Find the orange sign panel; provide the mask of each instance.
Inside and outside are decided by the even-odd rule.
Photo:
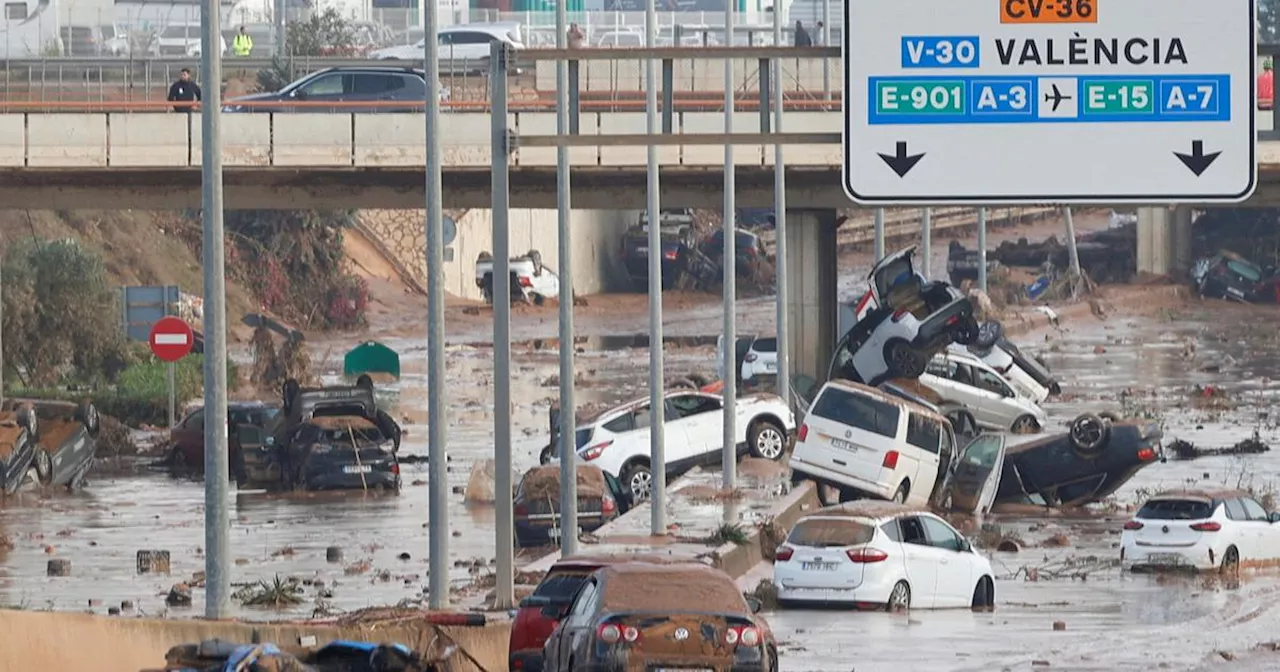
[[[1005,24],[1048,24],[1097,23],[1097,0],[997,0],[1000,4],[1000,23]]]

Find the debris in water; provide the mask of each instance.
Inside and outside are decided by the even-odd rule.
[[[1055,621],[1052,626],[1054,631],[1066,631],[1066,625],[1065,621]]]
[[[71,572],[71,562],[67,559],[49,559],[47,565],[47,576],[54,577],[63,577],[70,576]]]
[[[1229,447],[1221,448],[1201,448],[1188,441],[1180,439],[1174,441],[1168,446],[1178,459],[1187,460],[1210,456],[1256,454],[1267,452],[1271,449],[1267,444],[1261,441],[1259,433],[1255,430],[1253,437],[1242,440]]]
[[[185,583],[180,582],[174,585],[170,590],[166,598],[166,604],[172,607],[189,607],[192,603],[192,599],[191,588]]]

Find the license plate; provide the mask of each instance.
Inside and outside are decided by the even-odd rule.
[[[1240,290],[1233,287],[1229,287],[1228,292],[1233,295],[1243,298],[1245,294]]]
[[[851,452],[858,450],[858,446],[849,441],[835,438],[831,438],[830,440],[833,447],[843,450]]]
[[[640,248],[636,248],[636,254],[640,255],[644,255],[647,256],[648,251],[648,247],[638,247]]]
[[[766,363],[765,367],[767,371],[774,372],[776,371],[777,367],[776,363]]]
[[[802,570],[811,571],[834,571],[836,568],[836,563],[830,562],[804,562],[801,564]]]
[[[1180,554],[1172,553],[1158,553],[1147,555],[1147,561],[1152,564],[1165,565],[1172,565],[1183,564],[1183,559]]]
[[[369,465],[347,465],[343,467],[344,473],[352,474],[363,473],[370,473],[373,468]]]

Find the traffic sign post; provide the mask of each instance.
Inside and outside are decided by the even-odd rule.
[[[190,354],[194,346],[194,334],[190,326],[182,319],[171,316],[166,316],[155,322],[149,334],[149,344],[153,354],[163,361],[167,362],[166,379],[168,395],[168,424],[171,429],[176,421],[176,395],[175,362]]]
[[[1067,203],[1238,202],[1248,198],[1256,188],[1255,67],[1254,0],[968,0],[943,4],[932,0],[864,0],[845,3],[845,138],[844,185],[850,197],[858,203],[880,205],[1057,202]]]

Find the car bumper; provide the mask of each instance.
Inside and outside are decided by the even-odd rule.
[[[308,471],[306,475],[306,490],[338,490],[351,489],[355,490],[380,488],[384,489],[399,490],[401,483],[399,474],[393,472],[388,468],[374,468],[370,471],[363,473],[346,473],[340,466],[335,468]]]
[[[793,450],[793,455],[788,462],[792,471],[823,484],[851,488],[865,494],[881,499],[889,500],[894,493],[895,485],[868,480],[833,470],[827,467],[807,462],[795,456]]]
[[[1201,571],[1218,569],[1223,554],[1207,544],[1177,547],[1145,546],[1129,543],[1122,546],[1122,566],[1131,570],[1140,571],[1191,570]]]
[[[863,570],[855,583],[851,577],[837,572],[820,572],[804,571],[798,562],[775,563],[773,581],[778,593],[778,599],[791,603],[830,604],[853,604],[857,603],[884,604],[888,602],[893,587],[897,581],[897,577],[880,576],[881,572]]]
[[[535,651],[520,651],[512,653],[509,657],[509,672],[541,672],[544,668],[542,651],[537,650]]]

